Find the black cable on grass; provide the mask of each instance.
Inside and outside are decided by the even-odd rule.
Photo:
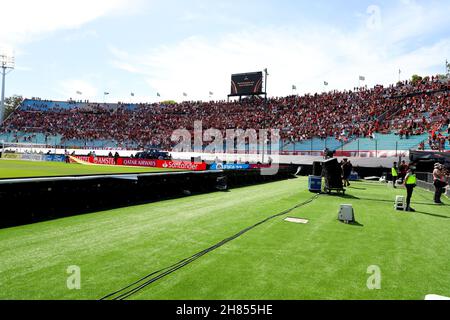
[[[191,263],[210,252],[222,246],[246,233],[251,230],[273,219],[287,214],[295,210],[312,202],[318,198],[320,194],[317,194],[308,200],[282,212],[271,216],[253,225],[242,230],[236,234],[230,237],[225,239],[210,247],[176,263],[170,266],[151,273],[123,288],[101,298],[100,300],[112,299],[113,300],[123,300],[131,296],[160,279],[176,271]]]

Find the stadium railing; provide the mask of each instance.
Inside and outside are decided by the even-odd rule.
[[[433,192],[435,192],[435,188],[434,184],[433,175],[432,173],[422,172],[416,172],[417,182],[417,186],[418,186],[426,190]],[[450,187],[445,188],[445,196],[447,196],[450,200]]]

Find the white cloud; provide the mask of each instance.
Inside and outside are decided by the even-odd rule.
[[[189,92],[189,99],[208,99],[208,92],[213,91],[217,99],[225,99],[230,89],[230,73],[269,69],[268,91],[270,95],[281,96],[291,94],[291,87],[295,83],[300,93],[311,92],[319,92],[323,90],[323,81],[328,81],[330,85],[327,89],[353,89],[358,83],[358,75],[364,75],[368,86],[395,83],[398,79],[398,70],[402,69],[402,78],[410,77],[413,73],[430,74],[437,66],[442,64],[450,52],[450,36],[432,41],[428,44],[417,48],[416,37],[431,34],[438,27],[449,26],[447,4],[426,9],[413,1],[408,1],[395,8],[386,10],[381,7],[377,18],[381,19],[377,28],[370,28],[366,22],[372,10],[365,13],[360,25],[351,32],[346,32],[320,22],[314,25],[292,28],[284,27],[256,28],[237,33],[228,34],[212,40],[201,36],[194,36],[172,45],[159,46],[146,52],[135,54],[110,48],[115,59],[113,64],[119,68],[146,78],[148,85],[155,91],[172,94],[171,98],[182,100],[182,92]],[[421,22],[421,27],[414,26],[416,19]]]
[[[392,8],[383,9],[381,6],[382,24],[382,29],[380,35],[387,38],[393,43],[398,43],[407,40],[417,40],[418,37],[425,36],[444,30],[448,30],[450,26],[449,13],[450,15],[450,2],[446,1],[432,1],[420,2],[413,0],[402,0],[397,5]]]
[[[3,1],[1,8],[3,13],[0,22],[0,45],[11,47],[32,40],[34,37],[57,30],[77,28],[84,24],[103,16],[117,12],[122,11],[126,8],[132,7],[129,0],[63,0],[15,0],[13,1]]]

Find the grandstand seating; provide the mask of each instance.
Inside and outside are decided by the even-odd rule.
[[[285,143],[281,150],[285,152],[296,152],[317,151],[323,151],[326,147],[330,150],[335,150],[341,148],[345,144],[338,140],[333,137],[327,137],[326,139],[316,138],[309,139],[299,142],[285,142]]]
[[[133,104],[119,103],[115,104],[99,103],[90,103],[87,101],[54,101],[44,100],[28,99],[24,99],[21,106],[21,110],[32,110],[39,111],[64,110],[79,109],[88,108],[93,105],[100,106],[105,108],[114,109],[120,107],[129,110],[135,110],[138,106],[138,104]]]
[[[170,149],[174,143],[169,139],[175,129],[185,128],[192,132],[194,121],[202,120],[204,129],[217,128],[226,136],[226,129],[280,129],[282,141],[280,145],[282,152],[296,152],[321,151],[325,149],[350,151],[361,150],[405,150],[416,147],[423,141],[427,141],[430,131],[435,140],[427,143],[436,149],[436,140],[445,140],[445,148],[450,149],[447,134],[433,134],[448,127],[450,120],[450,106],[449,81],[438,77],[428,77],[417,83],[404,82],[385,88],[381,86],[353,91],[335,91],[321,94],[275,98],[267,100],[252,99],[229,103],[223,101],[211,102],[185,102],[173,105],[156,104],[92,103],[88,101],[51,101],[36,99],[25,99],[22,104],[4,123],[0,129],[0,139],[9,142],[23,142],[84,148],[112,148],[135,149],[145,147]]]
[[[0,133],[0,141],[10,142],[17,143],[25,143],[42,144],[46,144],[52,146],[57,145],[61,145],[62,135],[46,135],[41,132],[27,132],[19,131],[14,133],[6,132]]]
[[[419,144],[423,141],[427,139],[428,134],[424,134],[420,135],[412,136],[407,139],[405,138],[401,139],[398,134],[374,134],[374,138],[360,138],[353,141],[349,143],[344,146],[344,151],[348,151],[361,150],[365,151],[374,150],[387,150],[385,151],[394,150],[407,150],[417,148]]]

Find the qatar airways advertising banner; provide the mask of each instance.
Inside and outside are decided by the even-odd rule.
[[[147,167],[157,167],[157,161],[155,160],[140,159],[128,158],[119,158],[118,161],[118,165],[130,166]]]
[[[206,164],[204,163],[184,161],[159,160],[140,159],[125,158],[118,158],[118,165],[130,166],[149,167],[153,167],[171,169],[179,169],[193,171],[199,171],[206,170]]]

